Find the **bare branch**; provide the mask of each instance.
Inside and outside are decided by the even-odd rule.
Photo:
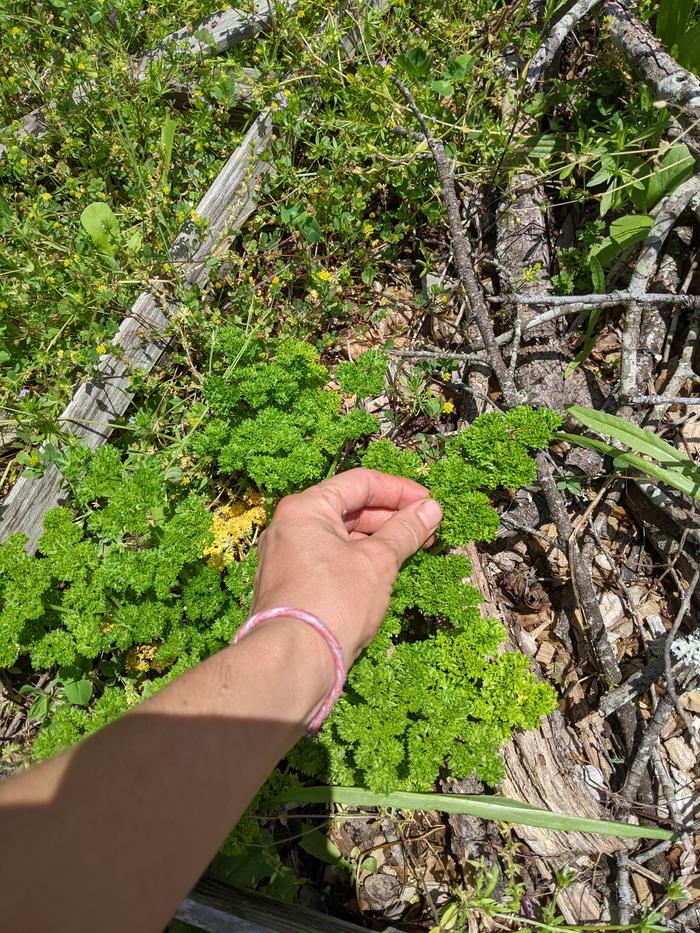
[[[700,405],[700,397],[690,397],[666,395],[641,395],[634,396],[629,400],[632,404],[639,405],[652,405],[666,408],[672,405],[686,405],[691,406]],[[694,376],[695,380],[699,377]]]
[[[643,386],[638,386],[639,374],[637,364],[642,321],[642,306],[636,296],[648,294],[646,290],[666,240],[678,219],[694,197],[700,193],[700,177],[691,177],[663,202],[637,260],[628,285],[628,292],[635,296],[626,306],[624,325],[621,342],[621,375],[620,394],[624,404],[629,404],[629,398]]]
[[[527,86],[530,91],[534,90],[539,81],[544,77],[553,64],[559,50],[569,34],[576,26],[580,20],[599,4],[602,0],[579,0],[574,5],[553,27],[550,33],[534,55],[527,69],[526,80]]]
[[[684,117],[696,120],[700,119],[700,80],[678,64],[647,26],[641,22],[618,0],[606,0],[601,11],[609,24],[609,35],[618,52],[653,90],[658,100],[677,110],[682,123]]]
[[[700,309],[700,296],[683,294],[659,293],[652,293],[634,294],[628,290],[617,290],[617,291],[601,294],[566,295],[536,294],[505,294],[489,296],[487,301],[497,304],[530,305],[549,305],[554,308],[570,306],[579,309],[587,306],[602,307],[623,304],[632,298],[641,304],[667,304],[695,310]]]
[[[443,350],[437,348],[425,350],[407,350],[389,349],[385,351],[388,355],[402,358],[413,359],[421,359],[441,361],[451,360],[481,365],[490,366],[489,361],[483,355],[457,352],[452,352],[448,349]]]
[[[447,213],[455,264],[475,321],[477,325],[491,365],[497,377],[508,406],[514,406],[520,404],[520,396],[500,353],[484,298],[474,271],[470,248],[462,227],[459,203],[456,194],[454,177],[450,169],[442,143],[434,138],[423,115],[418,108],[410,92],[393,73],[391,78],[420,125],[433,157],[441,182]]]
[[[639,744],[622,791],[622,798],[629,805],[634,801],[649,760],[661,733],[674,707],[680,706],[674,687],[673,668],[671,658],[671,647],[681,624],[686,616],[694,592],[700,579],[700,567],[698,567],[686,590],[672,626],[667,635],[664,647],[663,667],[667,680],[667,693],[658,703]]]

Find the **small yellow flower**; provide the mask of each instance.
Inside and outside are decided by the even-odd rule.
[[[374,231],[374,226],[370,223],[365,223],[363,226],[363,232],[365,236],[370,236]]]
[[[66,267],[70,265],[72,260],[68,257],[67,257],[62,260],[63,265]]]
[[[369,214],[369,218],[372,219],[376,218],[376,213],[374,212],[370,212]]]
[[[42,201],[43,199],[46,203],[47,202],[52,200],[52,196],[49,192],[45,192],[41,195]]]
[[[63,359],[64,355],[64,351],[63,349],[59,349],[56,354],[58,359]]]
[[[442,408],[443,413],[448,414],[452,413],[454,410],[454,405],[451,401],[447,401],[443,403]]]
[[[331,275],[327,270],[323,270],[318,273],[319,280],[320,279],[325,282],[325,281],[329,281],[331,279]]]
[[[97,355],[101,355],[107,352],[107,347],[103,344],[98,344],[95,348]]]
[[[15,26],[11,28],[11,34],[14,36],[18,36],[21,32],[20,28],[16,26]]]
[[[44,40],[44,42],[43,44],[45,48],[50,48],[51,44],[49,40]]]
[[[306,12],[300,9],[301,10],[298,10],[296,15],[298,19],[300,19],[304,17],[305,13]]]
[[[177,213],[176,218],[178,222],[181,222],[185,220],[186,215],[184,211],[180,209]]]
[[[270,109],[273,110],[274,110],[278,109],[278,105],[277,103],[273,101],[270,105]]]
[[[28,164],[28,160],[25,158],[21,158],[20,160],[20,164],[22,165],[26,165]]]
[[[82,63],[78,63],[77,68],[78,71],[84,71],[85,69],[85,65]]]
[[[278,285],[280,284],[280,280],[279,276],[275,275],[272,280],[272,284],[274,285]]]
[[[255,280],[252,275],[248,277],[248,282],[251,286],[255,285]]]
[[[196,152],[200,152],[202,151],[202,147],[201,143],[196,143],[194,147],[194,148]]]
[[[451,381],[452,373],[449,371],[444,371],[442,375],[443,380],[448,382]]]
[[[387,65],[383,66],[383,70],[385,74],[389,75],[394,72],[392,66],[387,64]]]
[[[171,190],[170,186],[169,185],[165,185],[162,189],[162,193],[166,196],[170,194]]]

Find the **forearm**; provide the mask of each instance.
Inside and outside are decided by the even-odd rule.
[[[334,679],[330,655],[320,636],[295,619],[263,624],[235,647],[221,652],[181,677],[110,727],[52,760],[0,785],[1,874],[4,890],[1,929],[43,931],[160,931],[280,758],[296,742]],[[37,897],[31,878],[41,878],[41,897]]]

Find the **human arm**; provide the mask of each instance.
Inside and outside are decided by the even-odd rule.
[[[331,653],[321,636],[299,620],[289,618],[262,623],[236,645],[219,652],[86,741],[0,785],[0,885],[3,891],[0,930],[5,931],[156,931],[161,930],[273,768],[303,732],[334,681]],[[261,542],[253,610],[282,605],[308,610],[322,619],[337,636],[349,665],[373,637],[387,609],[393,583],[401,563],[431,538],[441,516],[437,504],[426,505],[427,490],[417,484],[365,470],[352,470],[281,502]],[[40,898],[36,893],[35,878],[40,878]]]

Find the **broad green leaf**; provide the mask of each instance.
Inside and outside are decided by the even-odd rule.
[[[97,249],[112,258],[115,254],[117,249],[116,242],[120,233],[118,220],[109,205],[101,201],[90,203],[80,214],[80,222],[92,240]]]
[[[670,50],[678,43],[689,25],[694,3],[694,0],[660,0],[656,22],[656,34]]]
[[[323,241],[323,234],[316,218],[312,217],[304,221],[300,226],[300,232],[309,245]]]
[[[194,36],[202,45],[206,45],[216,52],[216,42],[211,32],[207,29],[201,29],[194,32]]]
[[[615,468],[621,470],[625,468],[637,470],[653,479],[663,482],[680,491],[696,499],[700,499],[700,471],[696,471],[694,475],[688,476],[676,468],[672,469],[667,469],[628,451],[624,451],[598,439],[575,435],[564,432],[558,432],[553,438],[593,450],[602,455],[613,458]]]
[[[351,863],[343,857],[336,845],[318,828],[312,828],[310,823],[302,823],[302,835],[299,841],[300,848],[320,861],[330,865],[339,866],[351,870]]]
[[[603,217],[607,214],[613,205],[614,197],[615,199],[616,188],[612,185],[603,195],[600,202],[600,216]]]
[[[632,453],[621,453],[616,458],[616,463],[636,469],[655,479],[666,483],[672,487],[700,501],[700,471],[695,470],[693,474],[687,475],[676,468],[670,469],[664,468],[651,461],[646,460]]]
[[[678,42],[678,60],[681,65],[697,74],[700,74],[700,20],[694,26],[681,36]]]
[[[600,294],[605,293],[606,285],[605,276],[603,266],[597,255],[591,255],[588,260],[589,268],[591,275],[593,291]]]
[[[137,254],[141,249],[143,239],[143,235],[137,231],[130,235],[126,243],[126,249],[129,254]]]
[[[447,80],[435,80],[430,82],[430,88],[442,97],[449,97],[453,92],[453,84]]]
[[[663,463],[677,463],[685,468],[698,469],[686,455],[660,438],[650,430],[642,428],[627,420],[614,415],[577,405],[569,405],[566,409],[571,416],[590,429],[600,434],[608,435],[625,444],[634,451],[646,455]]]
[[[165,185],[168,179],[170,170],[174,140],[177,123],[173,118],[167,117],[164,122],[161,132],[161,185]]]
[[[612,178],[612,171],[606,168],[602,168],[589,179],[587,183],[588,187],[594,187],[605,182],[606,182]]]
[[[687,146],[680,144],[669,147],[664,154],[646,182],[646,210],[653,208],[663,196],[673,191],[684,181],[692,175],[694,168],[694,160]]]
[[[398,792],[390,794],[379,794],[356,787],[319,787],[300,788],[284,793],[275,799],[275,803],[334,803],[348,806],[389,808],[426,811],[433,810],[449,813],[461,813],[488,819],[561,831],[586,832],[624,838],[676,839],[674,832],[657,827],[639,826],[615,821],[599,820],[546,811],[523,802],[496,796]]]
[[[48,695],[41,693],[33,702],[27,713],[28,718],[43,721],[47,718],[49,710],[49,699]]]
[[[10,229],[12,225],[12,212],[9,203],[1,193],[0,195],[0,235],[7,233]]]
[[[560,151],[560,141],[554,134],[543,133],[535,136],[531,137],[525,141],[525,145],[528,149],[528,154],[530,158],[537,159],[541,159],[551,155],[559,149]]]
[[[415,47],[410,49],[404,54],[399,55],[397,59],[397,63],[401,68],[414,77],[418,78],[427,76],[430,71],[432,63],[432,58],[424,48],[420,47]]]
[[[609,233],[612,240],[619,245],[626,248],[644,240],[653,225],[653,218],[647,215],[641,215],[631,214],[618,218],[611,223]]]
[[[446,76],[453,81],[457,82],[461,82],[471,73],[476,62],[476,57],[465,53],[456,57],[447,64],[446,71]]]
[[[93,686],[90,680],[86,678],[80,678],[82,679],[65,682],[63,686],[63,691],[66,698],[72,705],[84,706],[88,705],[92,695]]]

